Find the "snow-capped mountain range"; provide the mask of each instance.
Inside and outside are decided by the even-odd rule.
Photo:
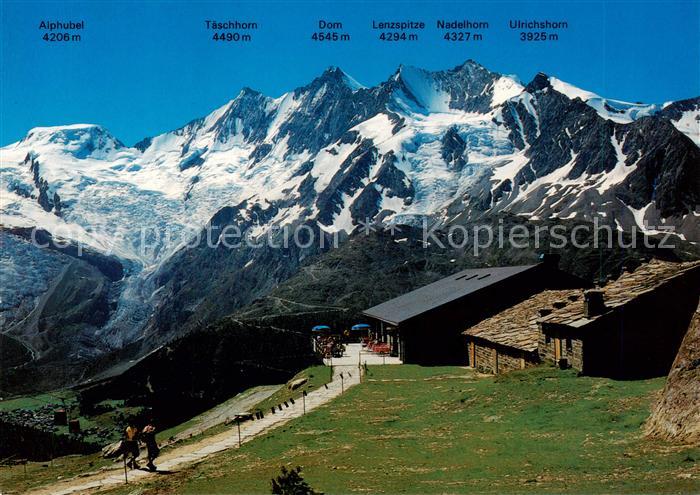
[[[698,99],[660,105],[630,104],[607,99],[542,74],[525,87],[514,78],[496,74],[470,61],[449,71],[433,72],[402,66],[388,81],[374,88],[365,88],[337,68],[330,68],[310,84],[274,99],[247,88],[225,105],[183,127],[127,147],[101,126],[83,124],[32,129],[23,140],[2,148],[3,197],[1,222],[6,226],[41,226],[51,231],[66,223],[90,245],[149,265],[169,254],[184,228],[201,228],[219,208],[246,200],[263,205],[281,201],[293,201],[272,220],[277,224],[314,216],[326,230],[352,230],[358,220],[385,211],[387,218],[441,213],[453,200],[479,198],[483,209],[508,209],[517,213],[545,216],[552,214],[586,217],[607,210],[602,201],[594,210],[576,208],[577,199],[585,192],[602,197],[611,189],[626,188],[648,154],[658,154],[661,143],[644,136],[643,128],[650,127],[689,148],[663,121],[668,122],[697,145],[700,141]],[[626,228],[658,206],[649,196],[624,203],[629,211],[617,220]],[[143,254],[133,233],[143,226],[164,232],[167,225],[171,238]],[[665,207],[665,214],[681,225],[693,202]],[[538,153],[561,155],[542,168]],[[591,132],[606,134],[588,143]],[[684,163],[668,163],[674,170]]]
[[[680,237],[700,242],[697,206],[700,202],[700,98],[662,104],[636,104],[607,99],[541,73],[525,86],[517,78],[495,73],[470,60],[450,70],[432,72],[403,65],[382,84],[366,88],[337,68],[330,68],[307,85],[274,99],[246,87],[223,107],[176,130],[145,139],[129,148],[101,126],[82,124],[31,129],[23,140],[0,148],[1,173],[0,222],[4,228],[39,227],[59,237],[67,237],[124,261],[130,279],[142,282],[120,282],[120,297],[138,285],[138,297],[148,301],[159,288],[159,271],[181,246],[224,207],[235,207],[256,235],[271,227],[312,222],[325,232],[353,231],[362,220],[408,223],[427,216],[436,223],[506,211],[534,218],[556,217],[581,220],[603,217],[620,229],[638,228],[652,233],[662,226],[673,226]],[[7,327],[28,316],[39,299],[34,290],[22,311],[17,310],[18,298],[6,290],[1,299]],[[8,251],[2,258],[5,273],[22,273],[15,268],[18,258]],[[115,346],[140,336],[137,330],[132,336],[115,338]],[[109,318],[120,312],[118,301]]]

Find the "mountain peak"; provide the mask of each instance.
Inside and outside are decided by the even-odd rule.
[[[548,87],[572,101],[579,100],[585,103],[596,111],[599,115],[605,119],[614,121],[620,123],[629,123],[642,117],[652,115],[656,113],[661,109],[661,105],[629,102],[605,98],[591,91],[586,90],[561,80],[555,77],[539,73],[533,82],[539,78],[536,88],[543,88]]]
[[[329,66],[324,70],[322,74],[317,77],[308,84],[297,90],[300,91],[316,90],[325,84],[334,87],[348,87],[352,92],[365,88],[365,87],[350,76],[337,66]]]
[[[97,131],[98,132],[107,132],[105,128],[97,124],[80,123],[76,124],[72,124],[56,126],[40,126],[30,129],[27,134],[27,139],[33,136],[48,135],[56,133],[68,131],[85,132]]]
[[[405,80],[406,78],[410,78],[414,77],[419,74],[426,78],[430,78],[432,73],[429,71],[416,66],[405,64],[400,64],[390,79],[397,81]]]
[[[336,66],[330,66],[325,69],[321,75],[315,79],[324,82],[339,83],[344,83],[347,76],[346,75],[343,70]]]
[[[600,96],[595,93],[579,88],[563,81],[555,77],[549,76],[548,78],[550,86],[555,90],[563,94],[571,99],[579,98],[585,102],[592,99],[600,98]]]
[[[472,59],[468,59],[460,65],[458,65],[451,70],[457,72],[470,72],[476,70],[488,70],[482,65]]]
[[[592,92],[580,88],[542,72],[538,72],[528,86],[532,88],[536,91],[546,88],[550,88],[566,96],[572,100],[578,98],[585,102],[591,99],[600,98],[600,96]]]
[[[544,90],[543,89],[551,87],[550,80],[549,76],[542,72],[538,72],[532,80],[526,87],[526,91],[533,92]]]
[[[40,147],[56,147],[70,153],[79,158],[85,158],[96,152],[107,152],[123,148],[123,144],[101,125],[93,124],[74,124],[70,125],[32,128],[21,142]]]
[[[340,67],[331,65],[332,66],[329,66],[324,70],[323,75],[339,77],[343,77],[345,74],[343,70]]]
[[[36,127],[29,130],[22,142],[35,141],[48,141],[52,142],[61,141],[61,142],[83,140],[87,138],[96,138],[101,137],[118,142],[105,127],[97,124],[86,124],[81,123],[58,126]]]
[[[254,96],[258,96],[263,94],[260,91],[253,89],[247,86],[246,86],[242,88],[237,97]]]
[[[342,84],[349,87],[353,91],[364,88],[365,87],[350,76],[339,67],[335,66],[329,66],[323,73],[320,77],[321,80],[328,81],[332,81],[336,83]]]
[[[401,75],[408,72],[411,73],[420,72],[426,74],[462,74],[466,73],[469,74],[475,71],[482,71],[491,72],[482,65],[472,59],[467,59],[466,61],[450,69],[445,70],[431,71],[409,64],[400,64],[397,68],[392,77],[392,78],[397,80],[400,79]]]

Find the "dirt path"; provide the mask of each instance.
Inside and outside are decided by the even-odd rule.
[[[272,296],[266,296],[270,299],[275,300],[282,304],[286,303],[311,309],[319,309],[340,310],[344,310],[347,308],[336,306],[325,305],[309,304],[300,302],[278,297]]]
[[[234,426],[231,430],[206,438],[194,443],[166,450],[157,460],[158,470],[171,472],[180,470],[187,466],[201,461],[219,452],[239,447],[238,431]],[[30,492],[34,495],[64,495],[84,493],[92,493],[102,488],[110,488],[125,483],[124,473],[122,464],[116,464],[114,467],[98,473],[90,474],[45,486]],[[358,365],[334,365],[333,380],[326,385],[307,394],[304,407],[309,411],[327,403],[349,388],[360,382]],[[263,419],[242,423],[240,430],[240,442],[244,443],[303,415],[303,401],[299,400],[275,414],[267,411]],[[140,470],[132,470],[128,472],[128,484],[136,484],[144,480],[153,478],[156,474]],[[349,356],[349,361],[356,363],[358,358]]]

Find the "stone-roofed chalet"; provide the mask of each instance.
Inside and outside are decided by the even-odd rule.
[[[700,295],[700,262],[677,263],[654,260],[632,271],[623,273],[618,279],[601,288],[585,291],[582,298],[554,308],[542,308],[545,314],[537,321],[541,330],[538,348],[539,359],[570,365],[588,375],[633,378],[666,375],[669,370],[698,302]]]
[[[468,349],[468,364],[482,372],[499,373],[522,368],[540,363],[538,348],[540,331],[537,320],[541,317],[540,308],[549,308],[581,299],[582,291],[578,289],[568,290],[545,290],[473,326],[465,331]]]

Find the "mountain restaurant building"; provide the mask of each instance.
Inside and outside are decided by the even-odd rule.
[[[433,283],[363,311],[364,315],[371,320],[375,334],[390,345],[392,354],[396,355],[405,363],[432,365],[468,365],[465,337],[462,333],[465,329],[510,307],[545,289],[567,289],[585,287],[587,282],[557,269],[558,257],[548,254],[537,264],[464,270]]]

